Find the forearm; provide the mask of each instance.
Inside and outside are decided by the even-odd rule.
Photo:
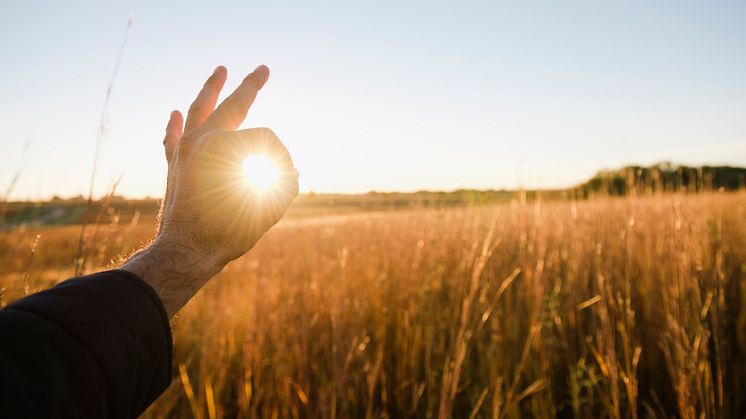
[[[207,281],[222,270],[224,264],[211,259],[188,247],[177,243],[156,239],[151,245],[131,257],[120,269],[127,271],[137,276],[152,287],[161,300],[169,317],[171,317],[192,298]]]

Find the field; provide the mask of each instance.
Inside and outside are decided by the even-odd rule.
[[[513,200],[500,204],[317,213],[289,217],[269,232],[249,254],[229,265],[174,318],[175,367],[173,384],[144,417],[421,417],[426,418],[635,417],[733,418],[746,416],[746,307],[746,192],[712,193],[660,194],[642,197],[598,198],[585,201]],[[79,225],[0,230],[0,303],[5,304],[73,274]],[[125,222],[110,213],[86,237],[87,272],[115,263],[117,257],[145,243],[154,232],[153,217],[135,217]]]

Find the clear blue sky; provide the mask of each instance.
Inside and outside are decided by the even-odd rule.
[[[4,189],[19,166],[25,168],[12,197],[19,199],[74,195],[87,191],[99,115],[128,17],[135,19],[113,90],[96,191],[102,194],[114,178],[124,175],[118,192],[131,196],[158,195],[163,191],[165,168],[160,141],[170,109],[185,111],[205,78],[218,63],[229,68],[228,90],[259,64],[267,64],[273,72],[244,126],[271,126],[286,143],[300,168],[302,190],[353,192],[392,190],[566,186],[581,181],[600,168],[659,161],[746,165],[746,2],[633,1],[619,2],[356,2],[110,2],[17,1],[0,5],[0,189]],[[24,158],[24,144],[30,139],[31,145]]]

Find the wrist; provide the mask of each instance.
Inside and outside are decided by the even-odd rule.
[[[208,280],[221,271],[225,264],[212,257],[207,256],[188,246],[159,237],[145,249],[132,256],[120,269],[127,271],[136,275],[151,286],[160,297],[169,316],[175,314]]]
[[[176,240],[168,238],[164,235],[160,235],[142,252],[147,254],[147,258],[158,259],[167,259],[171,265],[186,266],[190,267],[189,271],[200,277],[205,276],[209,279],[221,270],[227,263],[223,261],[218,257],[211,253],[200,250],[195,246],[186,245],[184,240]]]

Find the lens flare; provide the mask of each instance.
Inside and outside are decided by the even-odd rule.
[[[242,164],[245,177],[249,184],[255,189],[260,192],[264,192],[273,188],[277,183],[279,172],[277,167],[269,156],[262,154],[249,155],[244,159]]]

